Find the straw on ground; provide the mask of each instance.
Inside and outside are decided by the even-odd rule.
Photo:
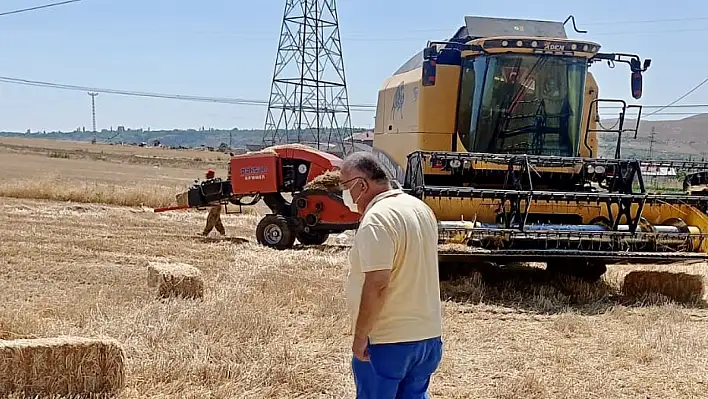
[[[197,212],[156,213],[105,205],[74,205],[58,202],[2,198],[0,210],[0,340],[34,337],[109,335],[123,343],[126,354],[125,387],[116,399],[155,398],[312,398],[353,397],[349,324],[342,290],[347,268],[347,252],[326,247],[274,251],[249,242],[201,238],[206,214]],[[601,284],[542,280],[542,267],[521,267],[510,270],[483,270],[479,274],[443,283],[445,347],[443,361],[431,384],[431,395],[438,398],[573,398],[705,397],[708,351],[708,312],[703,301],[678,305],[668,300],[647,305],[626,300],[619,290],[626,274],[634,270],[661,270],[706,275],[706,264],[669,266],[612,265]],[[45,157],[35,163],[28,161],[9,163],[10,173],[24,178],[57,169],[64,179],[125,186],[160,186],[167,177],[183,190],[202,170],[132,168],[107,162],[86,163]],[[155,289],[146,285],[145,262],[159,259],[190,264],[201,271],[207,294],[199,301],[176,298],[155,301]],[[256,224],[267,208],[255,207],[259,213],[222,216],[228,235],[253,239]]]

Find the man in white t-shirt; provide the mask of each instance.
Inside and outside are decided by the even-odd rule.
[[[384,167],[372,153],[359,152],[346,157],[341,169],[344,200],[353,211],[363,214],[349,255],[350,267],[346,290],[347,302],[352,323],[353,341],[352,367],[358,398],[426,398],[431,375],[437,370],[442,356],[442,314],[440,296],[437,247],[438,239],[437,220],[431,209],[422,201],[393,187]]]

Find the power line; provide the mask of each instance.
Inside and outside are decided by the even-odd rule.
[[[646,116],[650,116],[656,114],[664,109],[668,108],[672,106],[695,91],[706,83],[708,82],[708,77],[703,80],[703,81],[675,100],[667,105],[663,107],[658,109],[658,110],[646,115]]]
[[[655,29],[647,30],[638,30],[599,32],[594,32],[588,33],[592,36],[614,36],[637,35],[660,34],[690,32],[701,32],[708,31],[706,27],[689,28],[681,27],[683,28],[660,30]],[[268,37],[272,32],[235,32],[213,31],[196,30],[188,32],[190,34],[205,35],[226,36],[246,39],[251,42],[256,41],[271,41],[272,39]],[[368,36],[365,31],[357,32],[353,31],[351,36],[342,36],[342,39],[355,42],[404,42],[419,41],[424,40],[419,37],[394,37]],[[582,23],[583,26],[588,25],[615,25],[638,24],[666,22],[680,22],[701,21],[708,20],[708,17],[687,17],[685,18],[674,18],[647,20],[607,21],[603,21]],[[424,28],[420,29],[405,29],[408,33],[444,32],[451,33],[450,28]],[[163,32],[156,29],[143,29],[142,32],[159,33]]]
[[[0,82],[30,86],[60,89],[75,91],[85,91],[139,97],[158,98],[202,102],[206,102],[239,105],[252,105],[267,106],[269,101],[224,97],[212,97],[177,94],[171,94],[111,89],[81,86],[55,83],[17,78],[0,76]],[[375,109],[375,105],[358,105],[354,104],[349,106],[354,110],[366,110]]]
[[[235,105],[246,105],[267,106],[269,101],[239,98],[199,96],[179,94],[172,94],[101,88],[56,83],[10,77],[0,76],[0,83],[4,83],[29,86],[59,89],[64,90],[101,93],[140,97],[170,99],[187,101],[204,102]],[[693,115],[696,113],[683,112],[665,113],[659,112],[665,109],[672,108],[708,108],[708,104],[682,104],[676,105],[674,104],[684,98],[704,84],[708,82],[708,78],[676,100],[667,105],[642,105],[642,109],[658,109],[656,111],[644,116],[657,115]],[[357,111],[365,111],[369,112],[376,109],[376,104],[351,104],[350,109]],[[617,109],[622,108],[615,106],[600,106],[599,109]]]
[[[659,112],[651,115],[657,115],[666,116],[670,115],[677,116],[693,116],[697,114],[698,113],[682,112]],[[645,117],[645,115],[641,116],[644,117]]]
[[[690,28],[662,30],[638,30],[630,31],[608,32],[602,32],[592,33],[591,36],[626,36],[630,35],[632,36],[658,34],[660,34],[694,32],[703,32],[708,31],[708,28],[702,27],[704,28]],[[344,39],[354,42],[404,42],[421,41],[421,37],[385,37],[345,36]],[[253,40],[269,40],[266,38],[257,38]]]
[[[648,20],[637,20],[615,21],[611,21],[591,22],[583,23],[583,25],[599,25],[622,24],[638,24],[651,23],[672,22],[676,22],[699,21],[708,20],[708,17],[685,17],[681,18],[671,18]]]
[[[648,20],[636,20],[614,21],[577,22],[583,26],[590,26],[613,25],[640,24],[660,23],[667,22],[679,22],[702,21],[708,20],[708,16],[704,17],[694,17],[672,18]],[[448,32],[449,28],[425,28],[423,29],[407,29],[408,32]]]
[[[33,7],[0,13],[0,16],[2,16],[14,14],[36,10],[46,8],[58,6],[71,3],[82,1],[83,0],[67,0],[65,1],[48,4]]]
[[[591,34],[594,36],[614,36],[633,35],[633,36],[645,34],[659,34],[674,33],[697,32],[705,32],[708,28],[703,27],[701,28],[683,28],[679,29],[657,30],[642,30],[610,32],[600,32]]]
[[[680,105],[669,105],[671,106],[663,105],[641,105],[643,110],[650,109],[659,109],[658,111],[669,108],[673,109],[680,108],[708,108],[708,104],[684,104]],[[607,106],[597,106],[598,109],[619,110],[624,107],[620,105],[609,105]],[[684,114],[693,114],[688,112],[684,112]],[[660,112],[664,115],[666,113]]]

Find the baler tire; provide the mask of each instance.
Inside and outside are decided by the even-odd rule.
[[[279,250],[283,250],[292,248],[295,240],[295,235],[292,231],[286,218],[280,215],[270,214],[263,217],[259,223],[256,230],[256,237],[259,244]],[[275,232],[279,231],[279,240],[275,240],[268,235],[271,230]]]
[[[303,231],[297,233],[296,237],[299,242],[304,245],[321,245],[325,243],[329,237],[329,233],[317,231],[307,233]]]

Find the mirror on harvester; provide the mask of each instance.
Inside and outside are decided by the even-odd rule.
[[[641,72],[632,72],[631,81],[631,86],[632,94],[633,98],[638,99],[642,98],[642,88],[643,80]]]
[[[437,51],[435,46],[425,47],[423,54],[424,61],[422,67],[422,86],[431,86],[435,85],[436,69],[436,61]]]

